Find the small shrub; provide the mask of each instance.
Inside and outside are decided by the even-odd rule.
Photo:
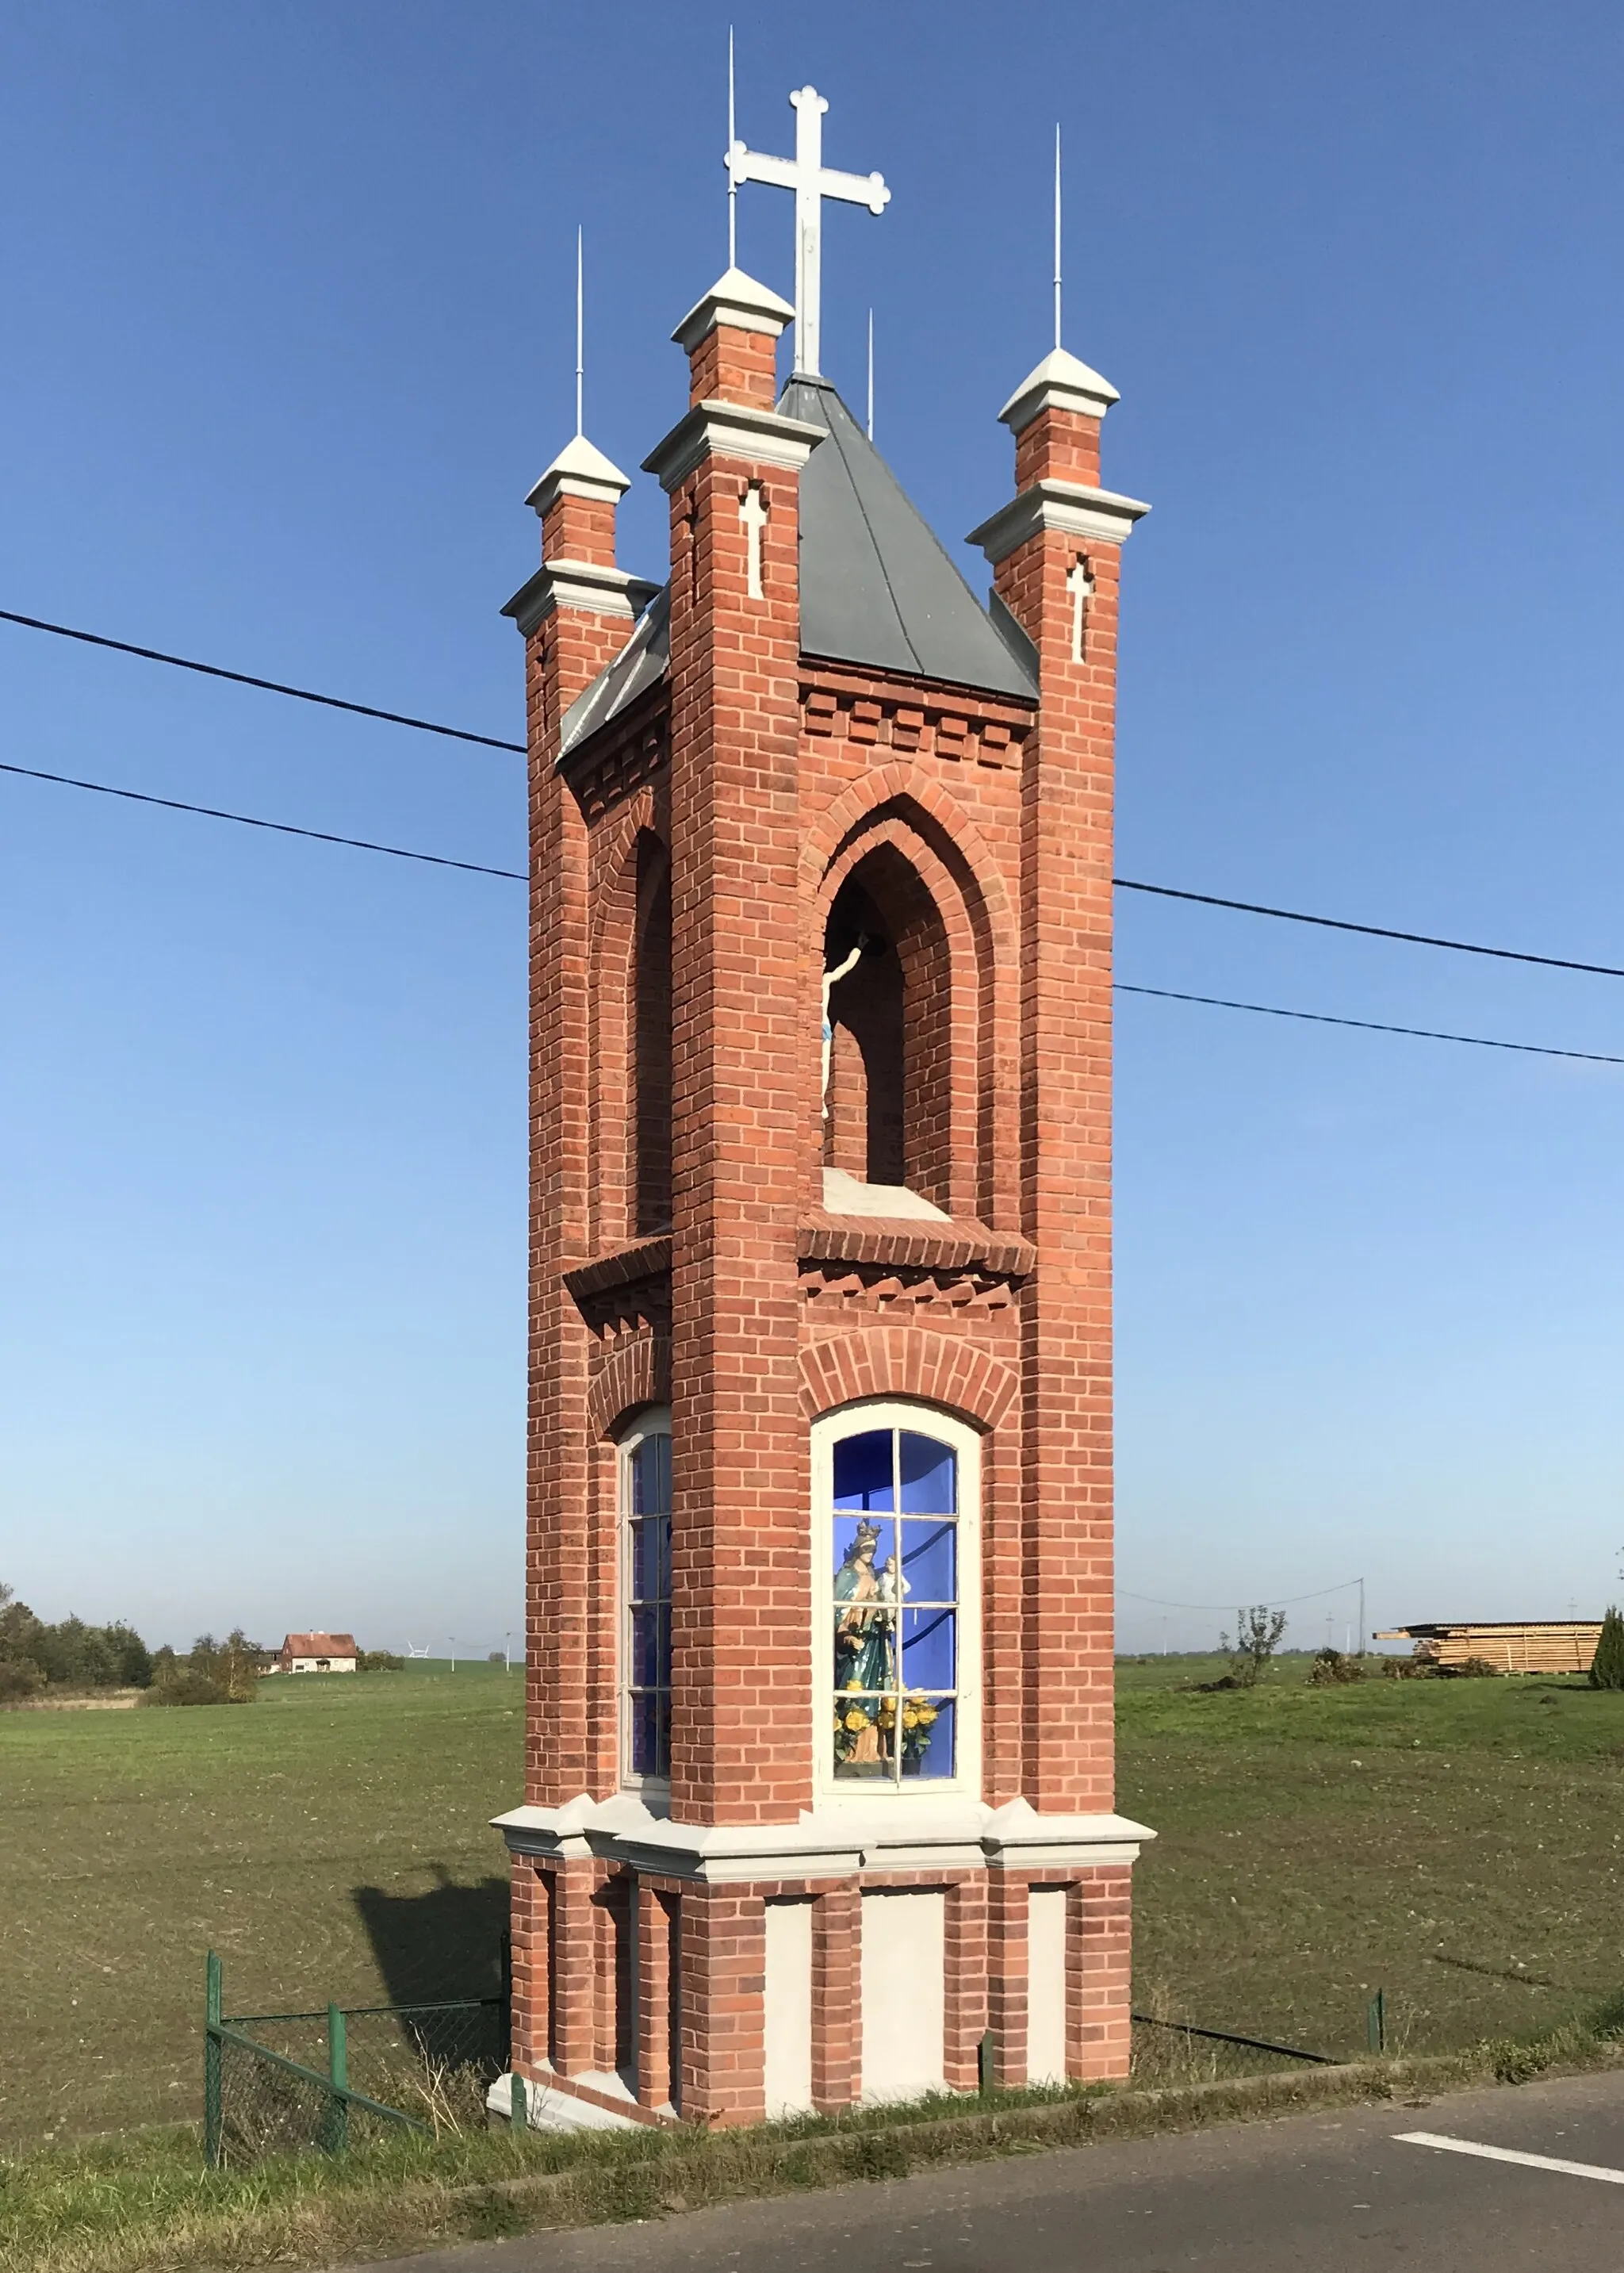
[[[1512,2040],[1493,2040],[1485,2048],[1495,2079],[1503,2084],[1518,2085],[1534,2080],[1548,2064],[1548,2059],[1540,2044],[1522,2043]]]
[[[21,1702],[42,1691],[46,1685],[46,1677],[41,1668],[29,1659],[0,1659],[0,1705]]]
[[[1589,1675],[1590,1685],[1596,1689],[1624,1690],[1624,1618],[1615,1606],[1609,1606],[1605,1616]]]
[[[358,1672],[397,1672],[404,1669],[406,1661],[399,1655],[386,1651],[362,1651],[357,1654],[356,1667]]]
[[[1484,1657],[1473,1655],[1467,1658],[1456,1664],[1441,1665],[1436,1669],[1442,1677],[1451,1678],[1498,1678],[1502,1669]]]
[[[1440,1669],[1434,1659],[1426,1656],[1413,1655],[1408,1658],[1387,1657],[1381,1661],[1382,1677],[1399,1680],[1430,1679],[1437,1677]]]
[[[168,1667],[160,1666],[159,1675],[139,1699],[142,1707],[218,1706],[235,1701],[222,1684],[189,1667],[183,1661],[172,1658]]]
[[[1364,1662],[1358,1656],[1342,1652],[1328,1645],[1315,1652],[1308,1680],[1309,1685],[1316,1687],[1343,1685],[1362,1681],[1365,1674]]]
[[[251,1704],[256,1698],[261,1672],[273,1662],[273,1654],[250,1639],[240,1627],[234,1629],[222,1643],[207,1633],[195,1640],[189,1660],[191,1671],[213,1683],[223,1692],[225,1702]]]
[[[1220,1646],[1230,1656],[1231,1685],[1248,1688],[1256,1684],[1267,1669],[1285,1630],[1287,1622],[1284,1611],[1271,1611],[1265,1603],[1238,1610],[1236,1637],[1232,1645],[1226,1635],[1220,1637]]]

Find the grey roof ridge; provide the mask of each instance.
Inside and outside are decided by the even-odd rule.
[[[842,465],[846,467],[855,502],[875,555],[885,587],[896,619],[899,633],[903,643],[913,658],[916,669],[923,674],[923,666],[917,646],[910,634],[887,559],[867,508],[861,486],[852,473],[843,448],[838,448]],[[842,401],[833,382],[819,375],[815,378],[797,374],[788,382],[784,392],[797,383],[817,386],[831,394],[837,402]],[[832,426],[829,430],[829,439],[839,445],[841,439]],[[929,533],[935,538],[935,530],[930,529]],[[928,530],[930,523],[923,523]]]
[[[799,384],[829,397],[866,443],[875,460],[965,597],[991,632],[1022,679],[1029,682],[1026,693],[1034,701],[1038,695],[1037,649],[1002,602],[998,608],[983,603],[932,523],[914,504],[893,467],[862,430],[833,380],[823,375],[792,374],[779,395],[781,407],[792,387]],[[920,676],[935,679],[920,660],[917,644],[911,634],[878,535],[836,429],[831,424],[828,432],[849,482],[879,567],[902,641]],[[969,679],[939,683],[975,685]]]

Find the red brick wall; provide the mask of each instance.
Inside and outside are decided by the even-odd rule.
[[[782,1821],[808,1802],[811,1706],[805,1639],[810,1579],[807,1442],[798,1407],[795,1238],[808,1025],[801,1012],[797,898],[797,476],[748,460],[706,456],[673,492],[670,712],[671,773],[673,1106],[673,1811],[693,1821]],[[738,510],[749,485],[760,485],[769,515],[762,538],[763,599],[747,596],[747,535]]]
[[[616,1426],[640,1402],[670,1397],[675,1421],[673,1812],[692,1823],[791,1820],[813,1792],[808,1427],[815,1414],[860,1395],[910,1394],[965,1414],[983,1429],[983,1794],[1065,1812],[1111,1806],[1110,885],[1117,566],[1114,546],[1086,547],[1096,587],[1082,661],[1071,656],[1070,539],[1039,533],[999,569],[998,586],[1041,650],[1043,708],[799,657],[796,476],[746,458],[705,457],[672,494],[672,653],[665,694],[578,798],[554,766],[561,712],[624,640],[626,620],[557,613],[531,639],[534,1028],[529,1797],[547,1804],[616,1785]],[[533,1869],[515,1876],[516,2033],[577,2070],[634,2055],[645,2108],[680,2070],[684,2115],[711,2123],[760,2112],[762,1887],[630,1887],[571,1862],[546,1896]],[[900,1090],[905,1179],[955,1219],[1036,1249],[1030,1275],[797,1269],[797,1224],[819,1221],[824,1158],[872,1177],[872,1069],[852,1064],[843,1021],[827,1152],[818,1042],[826,927],[842,889],[868,894],[904,993]],[[1025,2074],[1026,1876],[995,1871],[948,1882],[948,2079],[969,2089],[982,2029],[992,2028],[1006,2081]],[[1127,1872],[1103,1866],[1046,1881],[1069,1883],[1068,2065],[1076,2074],[1121,2074],[1127,2059]],[[813,1887],[818,2104],[841,2105],[860,2077],[858,1889]],[[560,1275],[658,1229],[673,1222],[671,1269],[587,1319]],[[769,402],[773,355],[765,336],[715,332],[693,356],[692,398]],[[1017,479],[1097,480],[1097,423],[1047,411],[1018,439]],[[748,597],[740,499],[752,484],[765,494],[764,599]],[[621,1970],[633,1904],[655,1966],[630,2037]],[[875,1047],[882,990],[860,971],[845,1005]],[[586,519],[559,514],[574,544],[604,542]],[[681,2025],[660,2014],[677,1979]]]
[[[561,1282],[562,1273],[588,1257],[588,905],[587,824],[556,766],[561,715],[625,643],[626,619],[560,608],[545,616],[528,641],[527,676],[529,722],[531,1034],[530,1337],[528,1385],[527,1737],[527,1799],[557,1804],[587,1786],[595,1771],[593,1667],[602,1660],[605,1578],[593,1531],[586,1411],[589,1333]]]
[[[1022,1303],[1025,1386],[1023,1563],[1029,1603],[1022,1654],[1029,1730],[1023,1783],[1036,1807],[1107,1810],[1113,1797],[1111,1189],[1111,904],[1115,669],[1119,549],[1040,529],[998,568],[997,587],[1040,649],[1043,707],[1023,776],[1022,824],[1022,1227],[1037,1245],[1039,1261]],[[1023,479],[1053,472],[1072,480],[1097,448],[1097,422],[1052,410],[1033,424],[1022,443]],[[1095,582],[1082,661],[1074,660],[1068,572],[1085,548]]]

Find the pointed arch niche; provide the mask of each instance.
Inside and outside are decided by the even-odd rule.
[[[670,1229],[671,1207],[671,870],[666,845],[642,815],[632,815],[613,851],[599,895],[599,921],[592,974],[594,1175],[592,1239],[599,1250]]]
[[[870,1187],[902,1187],[950,1217],[1013,1220],[1014,1069],[1000,1049],[999,992],[1014,954],[999,938],[1000,921],[970,862],[936,818],[901,797],[861,816],[826,866],[816,904],[823,972],[837,973],[827,996],[828,1076],[820,1123],[822,1165]]]

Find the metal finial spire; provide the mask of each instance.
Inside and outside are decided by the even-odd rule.
[[[868,439],[872,442],[874,429],[874,364],[873,343],[873,311],[872,306],[868,312],[867,336],[867,388],[866,431]]]
[[[575,431],[578,439],[583,435],[584,309],[583,292],[583,230],[578,224],[576,291],[576,351],[575,380],[576,415]]]
[[[736,124],[734,28],[730,25],[728,39],[728,146],[730,153],[737,139]],[[730,270],[737,266],[737,183],[730,166],[728,198],[728,264]]]
[[[1058,351],[1062,345],[1062,209],[1061,131],[1058,121],[1055,131],[1055,148],[1053,206],[1053,276],[1054,345]]]

